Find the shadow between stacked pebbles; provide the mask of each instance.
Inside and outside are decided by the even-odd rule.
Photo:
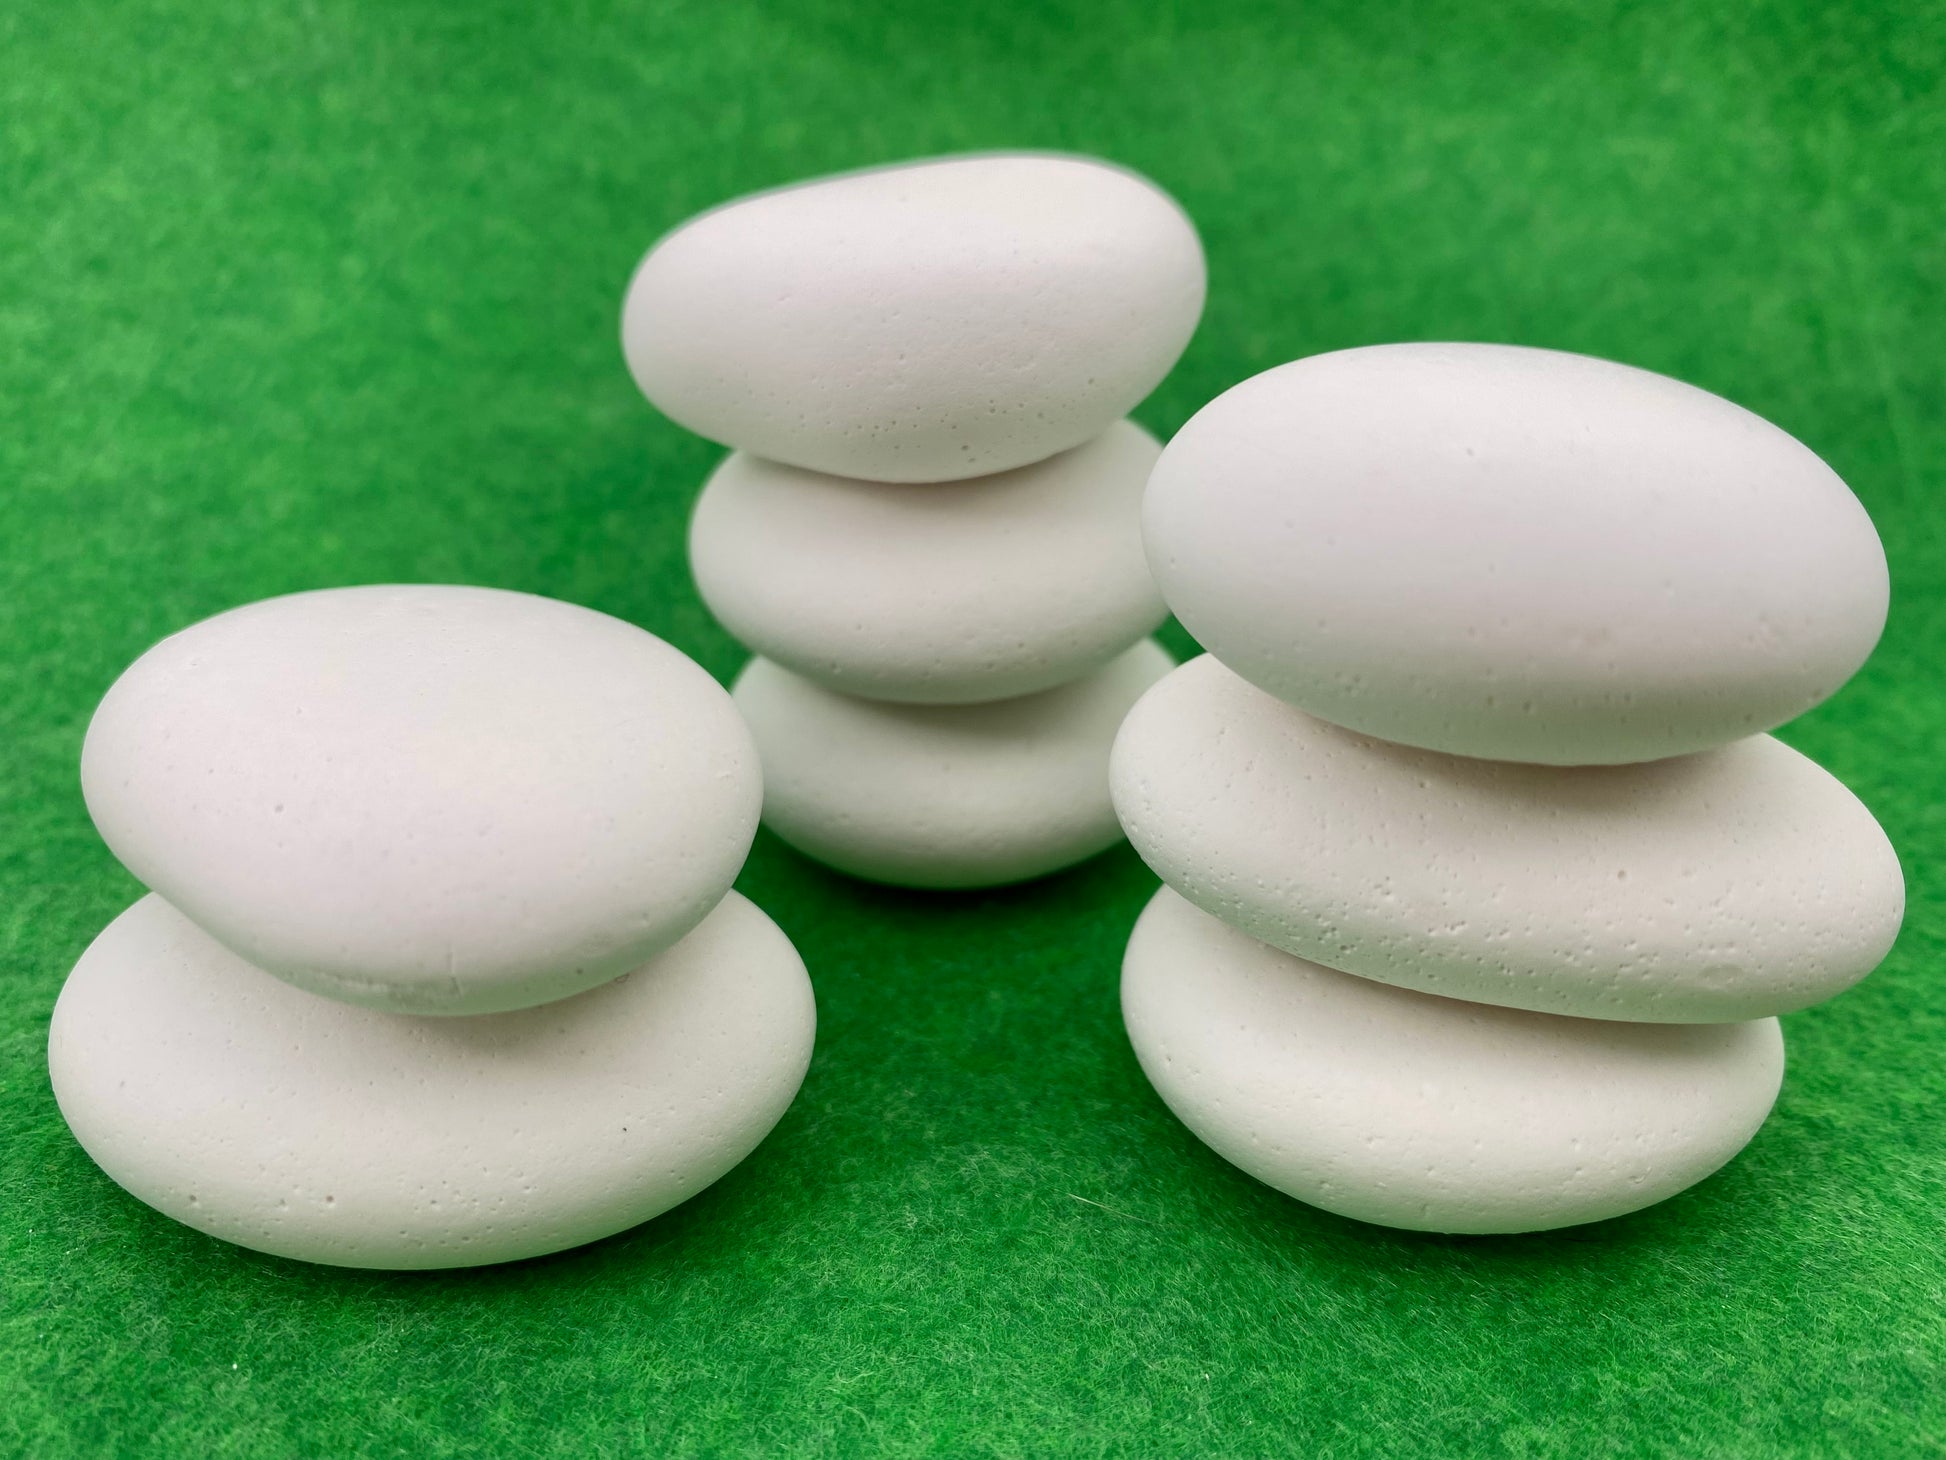
[[[1194,332],[1205,294],[1204,254],[1183,210],[1147,180],[1090,158],[1022,153],[949,157],[818,180],[736,201],[685,223],[649,251],[628,287],[622,322],[626,361],[647,399],[680,424],[735,449],[705,485],[691,521],[689,555],[700,595],[726,628],[756,652],[732,690],[762,754],[766,824],[797,850],[853,876],[926,889],[988,886],[1041,876],[1104,850],[1122,837],[1107,791],[1107,753],[1126,710],[1173,665],[1151,634],[1167,616],[1142,551],[1139,501],[1160,446],[1125,416],[1167,373]]]
[[[805,968],[783,932],[731,887],[753,839],[762,794],[756,751],[727,694],[698,666],[651,634],[594,611],[523,594],[468,587],[385,586],[307,592],[238,608],[185,630],[145,653],[111,688],[89,726],[82,783],[96,827],[149,892],[94,940],[64,984],[50,1029],[49,1068],[59,1106],[81,1145],[117,1183],[158,1210],[209,1235],[286,1257],[369,1268],[442,1268],[536,1256],[609,1235],[662,1212],[725,1174],[763,1139],[795,1096],[811,1057],[816,1012]]]
[[[1775,1101],[1785,1065],[1778,1015],[1832,997],[1872,971],[1897,936],[1905,897],[1898,859],[1871,814],[1831,775],[1763,732],[1831,695],[1871,653],[1887,614],[1886,560],[1864,508],[1823,461],[1776,427],[1716,396],[1659,376],[1586,357],[1496,345],[1375,346],[1297,361],[1241,383],[1195,416],[1162,453],[1144,502],[1146,542],[1164,597],[1210,653],[1171,672],[1129,714],[1111,757],[1113,799],[1133,844],[1166,884],[1137,921],[1123,964],[1123,1012],[1139,1061],[1165,1103],[1218,1153],[1278,1189],[1334,1212],[1392,1226],[1454,1233],[1535,1231],[1615,1216],[1672,1196],[1725,1164],[1753,1137]]]

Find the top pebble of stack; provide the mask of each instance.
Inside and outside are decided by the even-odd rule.
[[[522,593],[450,585],[371,585],[299,593],[231,609],[151,648],[115,682],[91,721],[82,755],[83,794],[102,837],[129,871],[235,954],[293,985],[339,1001],[410,1014],[489,1014],[560,1000],[625,974],[686,936],[729,892],[755,832],[763,792],[755,745],[727,693],[700,667],[650,633],[595,611]]]
[[[1080,445],[1124,415],[1160,382],[1189,341],[1205,299],[1205,264],[1195,229],[1174,200],[1134,173],[1089,159],[1048,153],[959,156],[848,174],[756,195],[703,214],[657,243],[631,281],[623,313],[623,345],[630,369],[648,399],[681,426],[755,455],[831,474],[887,482],[937,482],[1010,470]]]
[[[1224,393],[1190,420],[1165,450],[1148,483],[1144,528],[1151,567],[1171,609],[1221,662],[1265,691],[1334,724],[1407,746],[1488,759],[1565,765],[1631,763],[1694,752],[1773,728],[1830,696],[1867,658],[1885,623],[1889,582],[1883,550],[1865,510],[1830,467],[1788,434],[1718,396],[1644,370],[1551,350],[1475,344],[1395,344],[1319,355],[1265,372]]]

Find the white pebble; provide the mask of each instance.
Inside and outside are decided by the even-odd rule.
[[[914,706],[863,700],[835,693],[759,657],[747,666],[732,690],[761,751],[765,777],[764,821],[780,838],[818,861],[861,878],[913,887],[962,888],[1004,884],[1043,875],[1101,852],[1122,839],[1108,794],[1107,756],[1118,725],[1134,701],[1172,666],[1168,653],[1153,641],[1144,641],[1089,677],[1032,696],[974,705]]]
[[[1829,772],[1765,735],[1682,758],[1614,767],[1548,767],[1467,759],[1393,745],[1327,724],[1258,690],[1207,655],[1164,678],[1129,714],[1115,745],[1110,778],[1118,812],[1135,848],[1165,881],[1208,913],[1286,951],[1365,977],[1462,999],[1606,1019],[1693,1022],[1740,1020],[1797,1009],[1841,993],[1881,962],[1899,930],[1905,896],[1898,858],[1870,812]]]
[[[744,861],[761,806],[761,778],[754,747],[726,693],[699,667],[655,636],[604,614],[531,595],[450,585],[339,588],[276,598],[221,614],[167,639],[144,655],[113,685],[91,723],[82,757],[83,792],[101,835],[131,872],[247,960],[299,986],[343,1000],[406,1012],[463,1014],[505,1010],[563,997],[615,977],[684,936],[725,893]]]
[[[1830,696],[1868,656],[1884,624],[1889,586],[1881,543],[1860,503],[1825,463],[1786,433],[1724,399],[1658,375],[1583,356],[1496,345],[1410,344],[1367,347],[1300,360],[1249,379],[1202,409],[1169,444],[1152,477],[1145,510],[1149,556],[1166,601],[1204,646],[1257,685],[1332,722],[1389,740],[1458,754],[1556,764],[1631,762],[1699,750],[1774,727]]]
[[[816,1008],[803,965],[786,937],[753,905],[733,892],[685,939],[626,976],[562,1002],[508,1013],[447,1020],[394,1014],[326,1000],[273,979],[217,944],[157,896],[144,897],[99,935],[70,976],[55,1008],[49,1041],[49,1070],[60,1109],[83,1147],[119,1185],[168,1216],[218,1238],[282,1256],[358,1268],[442,1268],[508,1261],[569,1248],[633,1226],[692,1196],[738,1164],[777,1122],[802,1082],[813,1044]]]
[[[1140,533],[1141,494],[1160,447],[1147,432],[1125,420],[1086,445],[1011,472],[922,488],[837,478],[734,453],[710,479],[695,510],[689,537],[690,562],[703,599],[727,629],[759,654],[835,689],[872,698],[909,702],[962,703],[1013,697],[1042,690],[1097,669],[1159,626],[1167,612],[1149,574]]]
[[[1636,1024],[1569,1018],[1448,1000],[1338,973],[1256,942],[1162,888],[1140,918],[1128,945],[1121,988],[1125,1021],[1142,1069],[1174,1113],[1218,1154],[1280,1191],[1339,1214],[1392,1227],[1455,1233],[1523,1233],[1614,1217],[1665,1200],[1719,1169],[1750,1141],[1772,1106],[1783,1072],[1783,1041],[1776,1020],[1706,1025]]]
[[[1079,445],[1125,414],[1163,379],[1195,329],[1203,303],[1206,271],[1197,234],[1175,201],[1135,173],[1084,157],[1026,153],[957,156],[845,174],[754,195],[700,215],[660,241],[643,260],[628,289],[622,320],[623,349],[638,385],[657,408],[699,434],[764,457],[834,474],[882,481],[931,482],[1007,470]]]

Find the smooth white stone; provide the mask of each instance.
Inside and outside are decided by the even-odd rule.
[[[1014,471],[922,488],[835,477],[736,453],[712,476],[697,505],[688,536],[691,565],[703,599],[726,628],[758,654],[839,691],[877,699],[926,703],[966,703],[1028,695],[1096,670],[1158,627],[1168,614],[1149,574],[1139,526],[1143,488],[1161,447],[1144,429],[1124,420],[1088,444]]]
[[[654,245],[629,284],[621,333],[628,366],[647,398],[675,421],[707,437],[768,458],[838,475],[883,481],[930,482],[1007,470],[1079,445],[1124,415],[1162,380],[1192,335],[1204,300],[1205,268],[1199,239],[1178,205],[1150,181],[1121,168],[1076,155],[1000,153],[940,158],[830,177],[751,196],[700,215]]]
[[[835,693],[759,657],[746,666],[732,690],[760,748],[765,778],[764,822],[782,839],[813,859],[858,877],[916,888],[971,888],[1019,881],[1056,871],[1109,848],[1122,838],[1108,794],[1107,754],[1127,708],[1173,664],[1165,649],[1148,639],[1091,676],[1036,695],[975,705],[918,706],[863,700]]]
[[[1888,586],[1884,553],[1864,508],[1828,466],[1785,432],[1721,398],[1658,375],[1583,356],[1491,344],[1405,344],[1359,348],[1297,361],[1244,381],[1200,411],[1168,445],[1151,480],[1144,513],[1150,560],[1166,601],[1204,646],[1257,685],[1330,721],[1393,741],[1457,754],[1553,764],[1633,762],[1699,750],[1772,728],[1827,698],[1866,660],[1885,622]]]
[[[1453,1233],[1500,1233],[1542,1230],[1617,1216],[1666,1199],[1716,1171],[1748,1143],[1773,1105],[1783,1073],[1783,1042],[1777,1020],[1707,1025],[1652,1025],[1569,1018],[1444,999],[1338,973],[1257,942],[1162,888],[1147,906],[1127,946],[1121,991],[1125,1021],[1141,1066],[1169,1108],[1218,1154],[1281,1192],[1342,1215],[1393,1227]]]
[[[148,651],[111,688],[91,723],[82,757],[82,785],[97,828],[129,871],[242,956],[292,983],[335,998],[406,1012],[465,1014],[511,1009],[563,997],[615,977],[684,936],[726,892],[745,859],[762,801],[756,750],[725,692],[701,668],[655,636],[609,616],[545,598],[481,588],[415,585],[329,589],[252,603],[186,629]]]
[[[1605,1019],[1683,1022],[1740,1020],[1795,1010],[1833,996],[1867,975],[1889,951],[1903,917],[1904,885],[1896,854],[1869,811],[1828,771],[1765,735],[1682,758],[1614,767],[1549,767],[1459,758],[1393,745],[1332,726],[1258,690],[1206,654],[1176,670],[1148,692],[1127,717],[1110,760],[1115,807],[1137,852],[1175,890],[1221,920],[1289,952],[1368,978],[1461,999]]]
[[[569,1248],[632,1227],[692,1196],[745,1158],[782,1116],[802,1081],[812,1050],[816,1014],[810,982],[792,944],[760,910],[733,892],[689,936],[624,977],[564,1001],[508,1013],[451,1019],[395,1014],[331,1001],[289,986],[231,954],[157,896],[143,898],[98,936],[72,972],[57,1002],[49,1038],[49,1069],[59,1106],[80,1143],[116,1183],[166,1215],[227,1242],[313,1262],[368,1268],[442,1268],[508,1261]]]

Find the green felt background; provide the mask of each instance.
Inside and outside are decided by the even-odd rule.
[[[0,1453],[225,1456],[682,1454],[1508,1456],[1946,1454],[1946,996],[1939,987],[1946,586],[1939,485],[1946,457],[1946,25],[1932,4],[1491,3],[1172,4],[1170,0],[726,0],[639,7],[442,0],[15,0],[0,20]],[[1298,1206],[1226,1167],[1169,1118],[1136,1071],[1115,1012],[1118,947],[1153,881],[1126,848],[1046,883],[986,896],[917,896],[846,883],[762,838],[741,883],[795,938],[813,970],[823,1018],[810,1080],[774,1136],[741,1169],[676,1213],[589,1249],[493,1271],[405,1277],[320,1270],[223,1246],[155,1216],[110,1184],[68,1139],[45,1083],[44,1031],[64,970],[136,889],[91,834],[73,774],[86,716],[115,673],[157,636],[242,600],[318,585],[393,579],[481,582],[566,597],[643,623],[727,678],[740,653],[698,606],[681,555],[686,502],[717,453],[651,413],[628,384],[615,339],[619,293],[641,249],[677,219],[743,190],[900,156],[1007,144],[1095,150],[1149,172],[1184,200],[1205,231],[1213,289],[1201,334],[1141,418],[1164,433],[1229,383],[1301,353],[1415,336],[1520,341],[1612,356],[1716,388],[1799,434],[1856,486],[1887,539],[1896,603],[1881,652],[1839,699],[1784,732],[1865,796],[1905,856],[1913,910],[1892,961],[1856,993],[1786,1022],[1792,1064],[1774,1119],[1727,1171],[1661,1208],[1591,1228],[1526,1239],[1450,1240],[1372,1230]]]

